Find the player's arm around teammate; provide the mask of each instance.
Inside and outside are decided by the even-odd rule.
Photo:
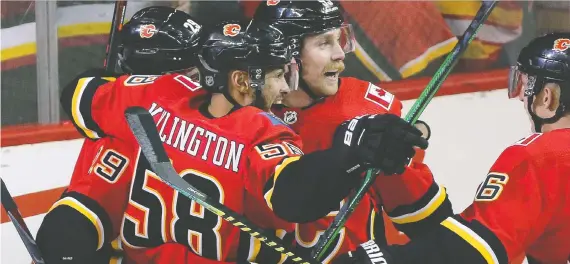
[[[380,168],[387,174],[402,173],[415,151],[414,147],[427,148],[428,142],[421,136],[421,132],[400,118],[394,115],[368,115],[352,119],[347,126],[341,128],[334,139],[333,146],[329,149],[306,154],[307,160],[314,157],[321,159],[313,161],[311,166],[303,164],[295,168],[289,168],[290,177],[284,177],[281,181],[277,180],[274,195],[279,194],[279,198],[274,198],[273,205],[279,204],[285,211],[274,210],[285,219],[313,221],[325,215],[329,212],[337,209],[339,202],[347,196],[350,190],[359,183],[361,173],[367,168]],[[310,214],[315,219],[308,219],[307,215],[301,215],[308,211],[302,207],[314,210]],[[328,208],[322,206],[322,204],[331,204]],[[290,193],[295,193],[295,195],[286,195]]]
[[[269,138],[262,137],[255,147],[260,147],[273,143],[291,142],[294,150],[301,148],[297,135],[275,122],[268,114],[252,110],[251,105],[264,110],[267,106],[265,92],[273,89],[263,89],[263,82],[257,82],[262,76],[269,87],[272,83],[278,88],[287,83],[284,76],[288,69],[282,65],[289,64],[291,59],[288,55],[287,45],[274,45],[267,43],[274,35],[261,36],[244,41],[239,38],[231,41],[231,37],[237,36],[235,24],[225,24],[223,28],[223,37],[219,34],[208,43],[212,49],[210,55],[217,56],[222,54],[232,58],[226,58],[222,68],[232,64],[239,70],[223,68],[228,74],[217,75],[223,80],[232,84],[226,86],[228,91],[221,89],[219,85],[213,86],[206,73],[203,80],[209,87],[205,88],[211,93],[211,97],[204,97],[200,87],[191,86],[179,75],[171,75],[155,78],[120,77],[117,81],[97,86],[90,85],[93,79],[84,79],[86,85],[69,87],[62,97],[62,105],[70,112],[79,111],[80,115],[76,124],[96,137],[113,137],[133,143],[132,136],[125,123],[122,114],[128,106],[139,105],[150,108],[157,103],[177,109],[185,105],[175,104],[180,101],[172,99],[206,98],[206,108],[192,113],[197,115],[206,111],[215,118],[238,116],[245,113],[254,113],[250,124],[264,124],[262,128],[252,129],[256,132],[268,133]],[[360,164],[361,159],[370,160],[374,166],[378,160],[375,151],[377,145],[362,142],[357,144],[348,143],[350,149],[364,154],[350,157],[350,162],[346,163],[348,152],[331,150],[312,153],[303,157],[296,153],[289,153],[280,159],[270,160],[261,148],[251,155],[260,157],[250,159],[249,170],[261,172],[257,175],[250,175],[245,184],[247,190],[266,197],[276,212],[291,205],[284,201],[299,191],[297,187],[286,184],[299,178],[304,180],[313,177],[320,181],[326,180],[332,175],[341,180],[345,179],[348,171]],[[382,123],[382,118],[368,117],[359,126],[359,135],[365,139],[367,134],[384,133],[387,139],[392,132],[386,133],[375,124]],[[417,144],[424,146],[423,142],[408,142],[403,144],[407,154]],[[235,52],[244,52],[247,63],[236,59]],[[401,131],[417,136],[416,131],[404,126]],[[261,180],[262,185],[251,187],[254,177]],[[273,194],[267,196],[257,190],[273,189]],[[257,70],[266,71],[265,76],[261,74],[257,75]],[[218,65],[220,57],[215,57],[214,61]],[[272,52],[262,56],[258,52]],[[279,64],[268,64],[278,59]],[[231,124],[242,122],[244,120],[235,120]],[[256,74],[250,75],[251,66]],[[188,108],[179,111],[187,113]],[[268,67],[259,68],[260,64]]]
[[[95,139],[88,129],[83,129],[81,122],[72,122],[81,134],[87,138],[83,144],[68,187],[66,191],[45,216],[37,235],[37,242],[48,264],[57,263],[105,263],[111,260],[116,261],[122,258],[120,242],[114,239],[119,235],[124,211],[128,198],[134,164],[129,158],[135,156],[136,149],[119,140],[107,137]],[[188,14],[168,7],[149,7],[136,12],[131,20],[124,25],[120,35],[119,65],[125,74],[148,75],[159,75],[170,72],[192,72],[196,61],[179,55],[196,52],[197,34],[201,26]],[[75,78],[68,86],[77,88],[82,83],[91,87],[96,87],[115,80],[118,75],[104,70],[95,69],[84,72]],[[169,54],[140,52],[145,49],[161,49],[165,46],[169,48]],[[78,111],[68,114],[76,121]],[[154,31],[144,31],[150,28],[154,26]]]
[[[260,3],[253,18],[253,22],[260,21],[274,25],[288,37],[295,57],[302,68],[299,83],[299,89],[284,96],[283,101],[284,107],[274,107],[276,114],[282,116],[302,138],[305,152],[310,153],[331,147],[335,131],[340,124],[357,116],[379,114],[373,118],[382,119],[381,123],[387,127],[402,128],[401,120],[383,114],[391,113],[400,117],[402,104],[395,96],[375,85],[368,82],[348,77],[338,77],[344,69],[345,53],[351,53],[356,46],[352,31],[352,26],[344,21],[342,9],[338,2],[326,1],[280,1],[276,3],[268,1]],[[415,209],[420,210],[425,206],[424,200],[430,201],[433,195],[440,194],[446,201],[446,196],[435,183],[428,167],[419,160],[414,159],[412,165],[406,168],[403,174],[396,177],[380,177],[370,193],[376,198],[378,207],[384,206],[391,210],[401,205],[405,205],[411,210]],[[309,190],[298,194],[295,201],[291,200],[292,205],[289,210],[278,213],[292,222],[311,222],[339,209],[339,197],[345,197],[349,189],[355,186],[363,169],[352,171],[353,176],[349,179],[330,177],[321,181],[313,181],[309,179],[299,180],[300,190]],[[311,200],[300,208],[293,206],[306,200]],[[395,218],[399,213],[408,214],[410,210],[396,210]],[[415,156],[422,156],[424,151],[418,148]],[[395,153],[393,158],[398,159],[400,154]],[[386,142],[391,140],[377,139]],[[410,151],[407,155],[415,155]],[[413,231],[418,228],[408,228]]]

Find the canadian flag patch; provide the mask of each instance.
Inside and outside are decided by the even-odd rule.
[[[367,92],[365,96],[365,99],[374,103],[382,107],[387,110],[389,110],[394,100],[394,95],[390,93],[371,83],[370,82]]]

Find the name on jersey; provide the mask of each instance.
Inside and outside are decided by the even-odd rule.
[[[159,116],[156,122],[157,127],[161,141],[174,148],[193,156],[198,157],[214,165],[234,172],[238,172],[240,160],[241,160],[245,145],[226,138],[204,128],[173,115],[155,103],[152,103],[149,112],[153,117]]]

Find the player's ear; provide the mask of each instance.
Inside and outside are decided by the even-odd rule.
[[[549,110],[554,111],[558,108],[560,104],[561,94],[560,86],[558,84],[554,83],[551,83],[547,84],[544,90],[547,90],[545,96],[544,100],[546,105],[547,105]]]
[[[248,77],[247,72],[238,70],[236,70],[230,72],[230,81],[237,91],[242,94],[248,93],[249,86],[248,83]]]
[[[557,108],[559,104],[558,100],[559,98],[559,92],[557,95],[557,85],[553,83],[547,83],[545,86],[539,93],[535,98],[536,104],[536,106],[541,106],[550,111],[555,111]]]

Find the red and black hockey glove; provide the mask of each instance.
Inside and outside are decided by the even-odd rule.
[[[425,150],[428,146],[428,141],[422,137],[422,132],[399,117],[391,114],[383,114],[381,115],[367,115],[355,118],[342,124],[338,127],[334,137],[333,147],[342,152],[346,158],[346,167],[348,172],[361,171],[361,169],[376,168],[381,169],[385,175],[400,174],[404,172],[405,168],[415,153],[414,147],[418,147]]]

